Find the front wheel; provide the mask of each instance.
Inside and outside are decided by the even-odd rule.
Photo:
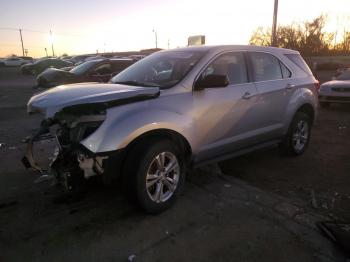
[[[184,184],[185,178],[185,168],[182,154],[178,148],[169,140],[156,140],[152,139],[135,146],[127,160],[127,168],[124,175],[127,182],[126,187],[127,193],[131,198],[135,199],[139,206],[148,213],[158,213],[168,208],[174,203]]]
[[[289,127],[288,132],[280,145],[280,149],[282,154],[296,156],[303,154],[307,147],[310,139],[311,131],[312,121],[309,115],[303,112],[297,112],[294,117]]]

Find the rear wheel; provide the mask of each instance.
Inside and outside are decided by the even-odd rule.
[[[280,146],[281,153],[288,155],[292,155],[297,156],[303,154],[307,147],[310,139],[312,122],[310,116],[303,112],[297,112],[294,117],[290,125],[288,132]]]
[[[149,213],[158,213],[168,208],[173,204],[184,185],[185,177],[185,168],[182,154],[178,148],[169,140],[159,140],[152,139],[137,145],[133,148],[131,153],[128,157],[124,174],[126,185],[125,189],[128,196],[133,200],[144,210]]]

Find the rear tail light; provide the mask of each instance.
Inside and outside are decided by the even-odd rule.
[[[318,93],[320,89],[320,83],[317,79],[314,85],[315,85],[315,88]]]

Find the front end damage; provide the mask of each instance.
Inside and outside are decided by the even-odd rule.
[[[31,168],[40,172],[41,176],[37,181],[53,179],[56,184],[62,185],[65,190],[70,191],[74,191],[88,178],[98,175],[102,176],[104,172],[103,161],[109,158],[109,155],[99,155],[91,152],[83,146],[80,142],[96,131],[106,118],[106,109],[97,104],[93,105],[86,106],[82,105],[67,107],[55,114],[54,118],[45,119],[41,124],[39,129],[34,135],[27,139],[27,148],[22,161],[27,168]],[[45,167],[40,166],[36,161],[34,152],[35,144],[44,140],[52,140],[55,144],[55,149],[49,165]]]
[[[114,182],[118,177],[124,153],[123,149],[112,146],[110,150],[97,150],[93,152],[84,146],[84,142],[92,136],[103,123],[107,123],[107,113],[110,108],[138,102],[159,97],[160,91],[158,87],[143,87],[112,84],[82,83],[78,84],[59,86],[37,94],[30,99],[27,105],[28,114],[39,113],[44,114],[44,119],[38,131],[27,140],[28,144],[26,152],[22,162],[27,167],[38,171],[42,174],[39,180],[53,179],[59,184],[63,185],[66,190],[73,191],[77,188],[79,184],[94,176],[101,176],[104,183]],[[43,140],[50,139],[56,143],[51,161],[45,169],[37,160],[33,148]],[[105,134],[99,134],[98,138],[91,142],[96,146]],[[109,115],[110,120],[116,116]],[[108,133],[108,127],[104,130]]]

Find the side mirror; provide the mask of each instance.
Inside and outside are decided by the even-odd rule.
[[[195,83],[194,88],[196,90],[202,90],[206,88],[216,88],[225,87],[229,85],[229,81],[227,75],[218,75],[210,74],[212,75],[208,75],[202,79],[198,79]]]

